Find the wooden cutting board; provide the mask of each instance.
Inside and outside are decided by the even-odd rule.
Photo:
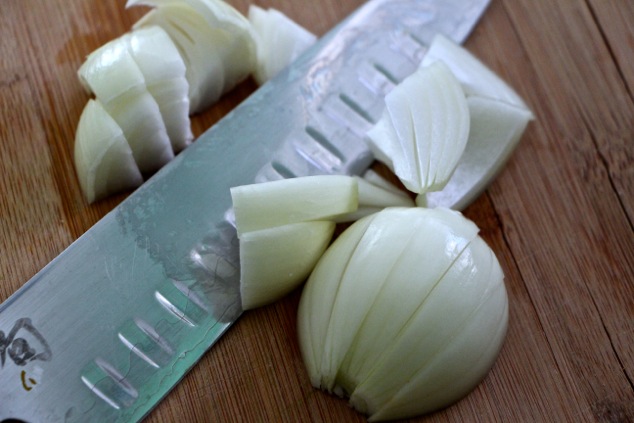
[[[452,407],[428,417],[432,421],[531,422],[634,421],[634,25],[634,2],[627,0],[495,0],[466,45],[517,89],[537,115],[505,170],[485,194],[464,212],[482,228],[482,234],[498,255],[505,272],[510,302],[510,324],[505,346],[492,371],[473,393]],[[76,78],[76,70],[90,51],[129,29],[145,10],[124,10],[124,0],[0,0],[0,301],[12,293],[126,196],[122,195],[88,206],[80,193],[72,162],[73,137],[78,119],[87,99]],[[146,420],[150,422],[278,422],[360,422],[365,420],[339,399],[310,388],[297,346],[295,320],[298,292],[275,305],[246,313]],[[272,0],[255,3],[280,10],[320,36],[360,4],[361,0],[326,0],[322,1]],[[196,135],[202,132],[255,90],[253,82],[247,81],[192,122]],[[228,0],[241,11],[246,12],[249,0]]]

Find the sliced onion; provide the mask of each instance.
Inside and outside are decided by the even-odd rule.
[[[260,85],[272,78],[295,59],[316,41],[317,37],[276,9],[264,9],[254,5],[249,5],[248,18],[256,34],[257,62],[253,75],[256,82]]]
[[[188,83],[185,77],[186,69],[183,59],[168,34],[161,28],[157,26],[151,26],[136,30],[123,36],[127,41],[133,57],[144,77],[147,89],[157,102],[174,152],[179,152],[188,146],[193,140],[189,117]]]
[[[429,49],[421,62],[421,66],[428,66],[434,62],[441,61],[447,65],[463,86],[464,91],[468,96],[473,95],[492,98],[528,110],[527,106],[522,98],[502,79],[465,48],[439,33],[433,39]]]
[[[118,38],[102,46],[90,54],[78,72],[80,80],[96,97],[110,115],[121,128],[132,150],[136,162],[142,173],[151,174],[173,159],[174,155],[158,104],[147,89],[144,76],[131,54],[125,40]]]
[[[311,221],[280,226],[244,233],[240,236],[241,298],[243,310],[264,306],[280,299],[299,286],[308,276],[330,242],[335,228],[335,223],[326,221]]]
[[[143,179],[134,159],[129,145],[121,129],[97,100],[89,100],[81,115],[76,132],[74,151],[75,164],[79,182],[83,193],[88,202],[91,203],[112,194],[137,187],[142,184]]]
[[[316,175],[241,186],[231,188],[231,193],[236,226],[239,235],[252,231],[299,222],[322,220],[329,220],[338,215],[355,211],[358,205],[358,190],[357,181],[351,177],[340,175]]]
[[[220,0],[129,0],[126,7],[141,5],[153,6],[154,9],[150,11],[135,24],[134,28],[152,25],[161,26],[171,37],[185,61],[187,70],[186,75],[189,85],[190,113],[200,112],[218,100],[221,95],[235,87],[238,83],[247,78],[255,67],[255,44],[249,23],[246,18],[228,4]]]
[[[413,192],[418,193],[442,189],[449,179],[466,145],[469,131],[469,114],[465,96],[460,85],[447,66],[440,62],[436,62],[430,66],[421,68],[398,85],[386,96],[384,112],[380,120],[367,134],[376,157],[390,167],[408,189]]]
[[[419,205],[427,204],[432,207],[442,204],[453,209],[460,210],[465,207],[482,192],[501,170],[516,147],[528,124],[533,118],[531,111],[496,99],[474,96],[470,96],[467,100],[469,106],[471,125],[468,143],[455,171],[449,182],[442,191],[426,193],[425,203],[421,204],[421,198],[416,198]]]
[[[358,207],[356,211],[335,217],[335,222],[350,222],[380,211],[388,207],[413,207],[415,204],[411,197],[405,192],[392,184],[372,170],[368,170],[362,177],[353,177],[357,180],[358,186]]]
[[[477,385],[494,363],[503,342],[508,320],[508,304],[501,268],[492,251],[477,235],[477,227],[457,212],[446,209],[415,208],[391,208],[359,220],[339,236],[318,262],[303,291],[298,312],[298,326],[300,347],[312,384],[325,390],[350,397],[351,404],[358,410],[369,415],[371,421],[412,417],[444,407],[461,398]]]

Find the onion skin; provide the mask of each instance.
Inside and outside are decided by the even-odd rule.
[[[350,398],[351,405],[374,421],[411,417],[446,407],[469,393],[486,375],[494,363],[502,347],[508,323],[508,301],[501,268],[493,252],[477,234],[478,227],[459,213],[448,209],[389,208],[353,223],[326,251],[310,276],[301,298],[298,313],[298,327],[300,348],[313,386]]]

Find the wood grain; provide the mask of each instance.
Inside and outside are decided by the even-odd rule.
[[[446,410],[413,421],[463,422],[629,422],[634,421],[634,65],[634,2],[622,0],[495,0],[466,45],[510,83],[524,97],[537,116],[503,173],[465,213],[481,227],[482,235],[497,253],[505,273],[510,302],[510,326],[504,349],[490,374],[469,396]],[[81,197],[72,162],[73,140],[78,118],[88,98],[77,82],[76,71],[85,56],[101,44],[124,33],[146,9],[126,10],[124,1],[70,0],[0,0],[0,301],[12,293],[124,198],[126,193],[89,206]],[[301,361],[296,338],[295,316],[299,291],[278,303],[246,314],[148,417],[147,422],[283,422],[364,422],[344,401],[311,388]],[[271,0],[254,2],[262,7],[276,7],[319,36],[361,4],[362,0],[326,0],[319,2]],[[248,80],[191,123],[197,136],[253,92],[255,84]],[[241,12],[247,11],[249,0],[229,0]]]

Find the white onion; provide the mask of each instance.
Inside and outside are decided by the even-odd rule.
[[[335,223],[327,221],[312,221],[291,224],[249,232],[241,234],[239,241],[240,255],[241,279],[240,285],[242,308],[246,310],[266,305],[278,300],[299,286],[307,277],[329,244],[335,229]]]
[[[162,27],[171,37],[186,63],[186,75],[189,85],[190,113],[196,113],[205,109],[218,100],[221,95],[227,92],[249,76],[255,67],[256,54],[254,36],[248,20],[231,6],[220,0],[129,0],[126,7],[145,5],[154,7],[134,25],[134,28],[155,25]]]
[[[369,414],[371,421],[411,417],[444,407],[461,398],[477,385],[493,364],[501,348],[507,326],[508,304],[501,268],[493,252],[477,235],[478,228],[459,213],[448,209],[390,208],[357,221],[340,235],[318,262],[303,291],[298,312],[298,326],[300,346],[312,385],[350,398],[351,404],[361,412]]]
[[[188,146],[193,140],[189,117],[188,83],[185,77],[186,69],[184,61],[168,34],[161,28],[157,26],[150,26],[146,28],[141,28],[123,36],[128,44],[133,57],[144,77],[147,89],[157,102],[174,152],[179,152]]]
[[[448,68],[439,61],[427,67],[422,67],[399,84],[386,96],[384,112],[380,120],[367,134],[376,158],[392,169],[408,190],[418,193],[442,189],[451,176],[466,145],[469,131],[469,114],[465,96],[459,83]]]
[[[404,191],[389,182],[377,173],[370,169],[364,173],[363,177],[353,177],[357,180],[358,188],[358,209],[352,212],[335,217],[335,222],[349,222],[354,221],[388,207],[413,207],[415,204],[411,197]]]
[[[316,41],[317,37],[276,9],[264,9],[251,4],[248,11],[248,18],[256,35],[257,61],[253,75],[256,82],[260,85],[272,78],[295,59]]]
[[[466,207],[474,198],[482,193],[486,187],[501,170],[514,150],[529,123],[534,117],[530,110],[495,99],[476,96],[469,96],[467,100],[470,112],[471,126],[468,143],[452,177],[443,191],[426,193],[425,202],[421,203],[421,198],[417,198],[417,204],[434,206],[442,204],[453,209],[460,210]]]
[[[231,194],[236,226],[239,235],[246,232],[294,223],[319,220],[330,220],[338,215],[355,211],[358,205],[358,188],[357,181],[352,177],[340,175],[316,175],[241,186],[231,188]]]
[[[437,34],[433,39],[431,44],[422,61],[420,66],[428,66],[434,62],[441,61],[446,64],[461,83],[466,94],[493,98],[527,110],[529,110],[523,99],[502,79],[465,48],[441,34]]]
[[[114,193],[137,187],[142,184],[143,179],[134,159],[130,148],[120,127],[96,100],[89,100],[81,115],[76,132],[74,151],[74,159],[79,182],[83,193],[89,204]]]
[[[151,174],[163,166],[173,158],[174,154],[158,104],[147,89],[144,76],[129,50],[127,43],[123,39],[118,38],[102,46],[89,55],[78,71],[78,75],[83,85],[93,93],[109,114],[121,128],[131,149],[137,164],[142,173]]]
[[[231,188],[234,215],[239,241],[241,276],[240,283],[242,306],[245,310],[265,305],[277,300],[301,284],[309,274],[331,240],[335,228],[334,217],[344,213],[350,213],[356,209],[358,200],[358,181],[354,177],[335,175],[319,175],[259,183]]]

